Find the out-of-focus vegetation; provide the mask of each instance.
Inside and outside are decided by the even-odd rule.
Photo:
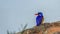
[[[21,34],[23,34],[23,33],[27,26],[27,23],[23,28]]]
[[[7,34],[15,34],[15,32],[9,32],[7,29]]]
[[[20,34],[24,34],[23,33],[27,26],[27,23],[24,27],[22,26],[20,27],[23,27],[22,30],[20,33]],[[7,34],[16,34],[15,30],[14,32],[9,32],[7,29]]]

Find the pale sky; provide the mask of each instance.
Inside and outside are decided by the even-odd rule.
[[[34,24],[36,23],[35,20],[36,16],[34,14],[38,12],[43,12],[45,20],[44,22],[49,22],[60,21],[60,0],[0,0],[0,34],[6,34],[7,29],[8,30],[13,32],[14,31],[18,32],[19,30],[20,27],[21,29],[21,25],[22,23],[24,27],[25,24],[28,24],[27,28],[30,28],[36,25]]]

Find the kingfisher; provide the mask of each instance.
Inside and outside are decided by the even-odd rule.
[[[40,26],[43,22],[44,21],[44,17],[42,12],[38,12],[38,13],[34,15],[37,15],[36,20],[36,26]]]

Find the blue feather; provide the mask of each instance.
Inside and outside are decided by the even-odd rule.
[[[37,17],[36,18],[36,26],[37,26],[41,25],[43,17],[43,13],[39,12]]]

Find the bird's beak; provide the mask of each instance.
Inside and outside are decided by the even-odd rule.
[[[37,15],[39,14],[34,14]]]

